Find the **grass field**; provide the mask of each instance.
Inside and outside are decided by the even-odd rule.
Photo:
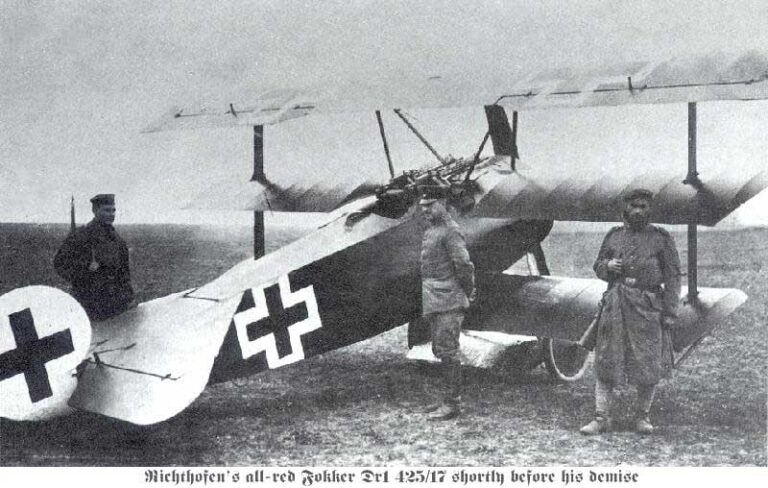
[[[592,371],[576,384],[553,383],[541,367],[526,373],[511,371],[466,371],[465,414],[453,422],[428,423],[418,411],[429,399],[436,372],[405,360],[406,329],[401,327],[364,342],[264,374],[208,388],[192,406],[171,420],[144,429],[84,412],[42,423],[0,421],[0,466],[260,465],[283,466],[441,465],[446,466],[558,465],[713,466],[766,465],[766,427],[768,282],[762,271],[768,256],[768,228],[700,233],[699,264],[701,286],[742,288],[751,298],[714,332],[672,378],[660,384],[652,415],[659,431],[644,438],[631,433],[629,422],[619,423],[619,431],[596,438],[583,438],[577,429],[593,415]],[[206,282],[250,254],[250,233],[175,226],[124,226],[119,229],[132,248],[133,279],[142,301]],[[0,294],[28,284],[65,285],[51,272],[52,255],[67,231],[65,226],[0,225]],[[591,278],[591,265],[603,235],[591,233],[551,235],[544,245],[553,274]],[[623,389],[617,414],[629,415],[633,392]],[[279,245],[285,235],[273,232],[268,238],[268,248]],[[675,235],[685,263],[685,234]]]

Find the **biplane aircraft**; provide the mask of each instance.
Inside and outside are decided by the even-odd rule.
[[[464,321],[468,336],[482,341],[491,338],[471,331],[541,338],[553,370],[562,378],[576,378],[588,354],[577,343],[592,321],[606,284],[598,280],[550,276],[541,246],[556,220],[611,222],[619,220],[618,204],[629,190],[641,186],[655,192],[653,223],[688,225],[688,287],[681,301],[680,323],[675,335],[675,350],[682,356],[747,299],[741,290],[698,287],[696,273],[696,226],[712,226],[768,186],[767,171],[746,173],[728,168],[718,175],[698,175],[696,167],[696,104],[703,101],[768,99],[768,57],[757,52],[739,56],[715,56],[626,65],[590,72],[559,70],[521,77],[506,75],[494,83],[484,83],[480,76],[456,82],[447,76],[377,85],[353,84],[324,91],[320,89],[268,92],[249,105],[234,104],[218,109],[174,109],[146,131],[224,126],[254,126],[254,178],[230,196],[238,208],[254,210],[255,259],[243,261],[210,283],[141,304],[113,318],[91,324],[81,306],[64,291],[40,285],[16,289],[0,298],[0,416],[18,420],[41,420],[79,408],[137,424],[154,424],[178,414],[197,398],[206,385],[274,369],[363,340],[409,322],[411,346],[421,342],[419,256],[422,231],[417,202],[420,187],[435,184],[448,189],[477,271],[478,298]],[[484,105],[489,129],[479,148],[466,158],[443,157],[434,151],[438,161],[430,168],[391,174],[391,180],[350,186],[280,187],[264,173],[264,127],[300,117],[343,111],[395,110],[409,124],[401,109]],[[609,105],[687,103],[689,122],[689,164],[656,166],[629,182],[613,174],[583,174],[576,164],[564,165],[559,175],[517,167],[517,112],[529,110]],[[263,255],[263,211],[300,211],[327,212],[313,231],[271,253]],[[512,274],[504,270],[530,254],[532,273]],[[494,155],[481,156],[489,139]],[[380,123],[385,150],[388,140]]]

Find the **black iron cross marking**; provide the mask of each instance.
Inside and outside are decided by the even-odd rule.
[[[74,351],[74,347],[69,329],[55,333],[40,339],[37,334],[31,310],[28,308],[9,315],[10,326],[17,345],[16,349],[0,354],[0,381],[10,378],[18,374],[24,374],[31,400],[34,403],[49,397],[53,396],[45,365],[49,361],[59,358]]]
[[[282,358],[292,353],[288,327],[308,318],[308,310],[305,303],[296,304],[286,309],[283,306],[280,291],[279,284],[274,284],[264,289],[264,293],[268,312],[268,316],[246,326],[248,340],[253,341],[270,333],[274,334],[278,357]]]

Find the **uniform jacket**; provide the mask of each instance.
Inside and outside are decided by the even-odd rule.
[[[422,308],[424,316],[431,313],[467,308],[469,304],[468,297],[474,289],[474,266],[471,261],[464,238],[455,222],[450,216],[446,216],[444,221],[431,224],[426,229],[423,236],[421,256],[422,298]]]
[[[73,296],[82,304],[91,319],[100,320],[117,314],[127,309],[133,299],[134,293],[130,283],[129,255],[126,243],[115,231],[111,225],[103,225],[94,220],[85,226],[77,229],[67,237],[54,258],[54,267],[57,273],[71,284]],[[89,271],[88,267],[92,259],[100,265],[96,271]]]
[[[678,254],[673,239],[666,230],[648,224],[644,229],[636,231],[624,226],[614,228],[606,235],[594,266],[597,276],[609,283],[608,289],[604,295],[599,321],[596,354],[596,373],[603,382],[617,383],[625,376],[634,384],[656,384],[662,376],[665,368],[671,361],[671,346],[668,331],[662,329],[662,317],[676,318],[680,292],[680,266]],[[614,258],[622,259],[623,269],[621,275],[608,271],[607,262]]]

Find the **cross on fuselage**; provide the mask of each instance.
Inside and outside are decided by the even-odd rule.
[[[308,318],[308,310],[305,303],[297,304],[285,309],[281,300],[279,284],[274,284],[264,289],[264,293],[269,316],[247,325],[246,330],[249,341],[253,341],[270,333],[274,335],[278,356],[282,358],[292,353],[288,327]]]
[[[30,308],[28,308],[9,315],[9,321],[16,344],[16,349],[0,354],[0,381],[10,378],[18,374],[23,374],[27,385],[31,401],[35,403],[53,395],[46,368],[46,363],[70,353],[74,351],[74,347],[69,329],[39,339]]]

